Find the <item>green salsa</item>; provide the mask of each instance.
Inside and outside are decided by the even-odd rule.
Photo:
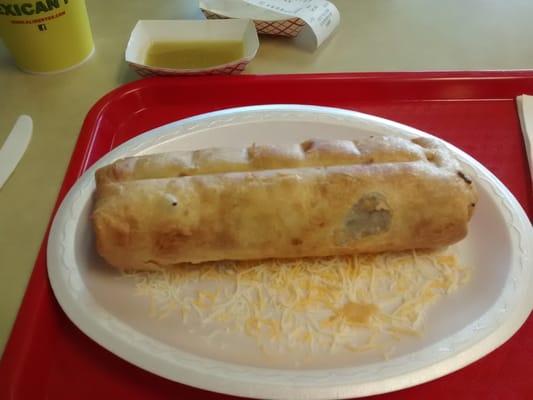
[[[152,43],[148,49],[145,59],[145,64],[154,67],[178,69],[199,69],[212,67],[228,63],[243,58],[244,48],[242,41],[202,41],[180,42],[162,41]]]

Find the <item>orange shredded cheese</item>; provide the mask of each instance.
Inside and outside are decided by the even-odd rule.
[[[152,316],[156,318],[178,317],[187,325],[191,312],[196,313],[202,324],[212,326],[212,330],[206,339],[213,340],[223,333],[243,333],[255,339],[259,348],[285,351],[304,347],[312,351],[323,350],[334,351],[343,349],[358,352],[380,348],[387,340],[420,335],[423,317],[431,304],[465,284],[469,279],[471,271],[458,263],[454,254],[442,252],[414,252],[408,252],[309,259],[232,262],[219,262],[179,266],[160,272],[127,272],[126,277],[134,280],[137,293],[150,299]]]

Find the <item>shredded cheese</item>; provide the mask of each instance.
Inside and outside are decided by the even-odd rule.
[[[185,324],[190,323],[190,312],[195,313],[203,325],[212,328],[207,340],[220,340],[225,333],[233,334],[242,332],[255,340],[262,351],[286,351],[305,348],[312,352],[348,350],[356,352],[380,349],[388,357],[394,349],[393,341],[408,336],[420,336],[423,318],[429,306],[443,296],[456,290],[468,281],[471,271],[458,263],[454,254],[439,252],[406,252],[309,259],[235,262],[220,262],[179,266],[160,272],[126,272],[127,277],[134,280],[137,293],[150,299],[151,315],[155,318],[177,317]]]

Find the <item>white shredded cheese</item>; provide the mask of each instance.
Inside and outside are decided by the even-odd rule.
[[[150,301],[151,315],[155,318],[176,317],[188,325],[190,312],[194,310],[203,325],[212,328],[205,340],[222,341],[224,334],[243,333],[254,339],[261,351],[284,351],[306,348],[312,352],[348,350],[358,352],[381,349],[387,358],[395,346],[389,342],[408,336],[419,336],[423,318],[429,306],[443,296],[456,290],[467,282],[470,276],[470,270],[459,264],[454,254],[443,252],[413,252],[406,252],[309,259],[206,263],[198,265],[184,265],[157,272],[127,272],[127,278],[134,279],[137,294],[146,297]]]

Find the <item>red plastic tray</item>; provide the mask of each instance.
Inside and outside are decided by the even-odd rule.
[[[144,131],[192,115],[235,106],[274,103],[293,103],[335,106],[377,115],[410,125],[443,138],[469,153],[491,170],[513,193],[531,218],[533,213],[532,188],[514,98],[522,93],[533,94],[533,72],[459,73],[330,74],[285,76],[254,76],[191,78],[153,78],[134,82],[119,88],[102,98],[90,111],[85,120],[58,198],[56,208],[75,181],[89,166],[115,146]],[[193,388],[166,380],[129,364],[96,344],[77,329],[64,314],[55,300],[46,275],[46,241],[45,237],[17,319],[0,364],[0,399],[104,399],[231,398],[226,396]],[[513,337],[498,349],[470,366],[447,376],[416,387],[376,397],[386,399],[500,399],[533,399],[533,317]]]

